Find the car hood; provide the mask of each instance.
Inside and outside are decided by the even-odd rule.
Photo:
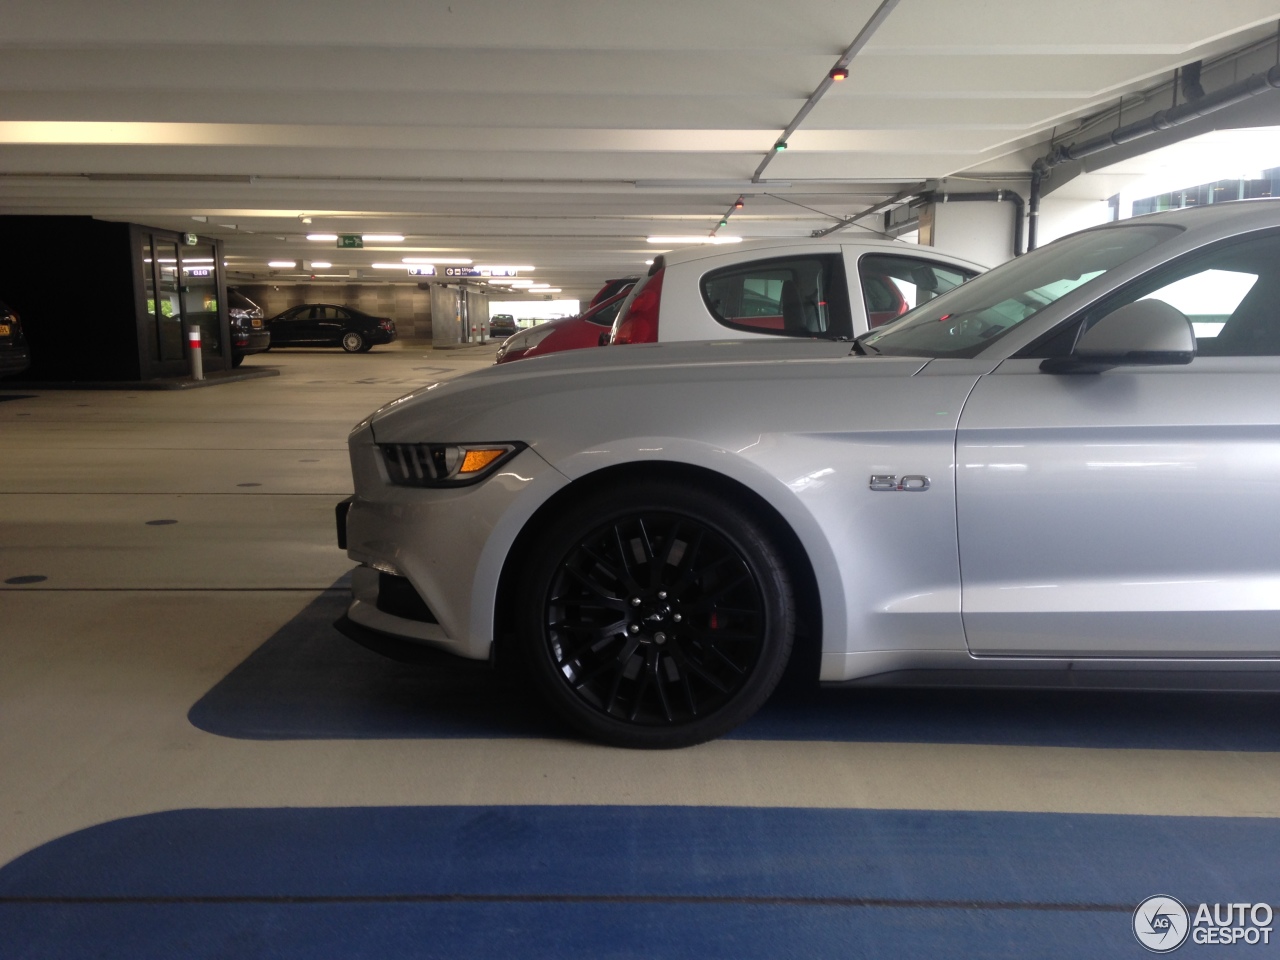
[[[517,363],[496,365],[446,381],[429,384],[382,407],[359,426],[371,423],[378,442],[420,442],[427,437],[439,441],[521,439],[520,433],[536,420],[537,432],[554,428],[555,421],[626,417],[643,396],[651,406],[690,410],[699,407],[709,390],[723,397],[739,392],[748,399],[757,384],[842,377],[910,377],[928,363],[927,358],[853,357],[849,342],[766,339],[633,345],[569,351],[527,358]],[[601,409],[616,402],[617,410]]]
[[[519,349],[525,349],[536,344],[542,339],[569,322],[578,318],[570,317],[548,321],[530,328],[519,330],[504,340],[502,344],[510,350]]]

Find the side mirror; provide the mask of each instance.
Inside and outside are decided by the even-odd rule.
[[[1104,317],[1080,337],[1072,356],[1045,359],[1039,369],[1051,373],[1096,373],[1116,366],[1189,364],[1196,356],[1196,341],[1193,327],[1187,317],[1174,307],[1160,300],[1144,299],[1123,306]]]
[[[600,333],[598,340],[598,346],[606,346],[610,344],[611,334],[611,330]]]

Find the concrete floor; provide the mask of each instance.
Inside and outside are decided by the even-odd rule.
[[[77,832],[164,811],[414,808],[539,808],[658,809],[854,812],[919,811],[1133,816],[1134,832],[1150,828],[1162,818],[1255,818],[1250,829],[1271,830],[1280,814],[1280,754],[1243,736],[1216,749],[1187,749],[1171,724],[1168,742],[1133,748],[985,737],[979,742],[922,742],[913,736],[727,739],[679,752],[625,752],[554,736],[239,738],[205,732],[187,718],[194,704],[319,598],[341,596],[336,583],[353,566],[335,544],[333,506],[351,491],[344,439],[350,426],[376,407],[421,383],[465,373],[491,361],[492,347],[443,352],[403,343],[352,357],[336,351],[277,351],[247,363],[279,368],[281,376],[182,392],[30,391],[0,383],[0,414],[0,908],[0,956],[55,956],[51,929],[98,945],[82,955],[114,955],[63,913],[30,920],[51,903],[27,895],[33,868],[5,887],[5,865]],[[1183,895],[1230,902],[1275,899],[1275,889],[1243,889],[1243,859],[1220,864],[1207,836],[1139,872],[1128,888],[1093,895],[1104,907],[1091,955],[1141,956],[1127,924],[1137,901],[1197,871],[1212,879]],[[1277,850],[1268,839],[1243,848],[1274,881]],[[685,946],[611,949],[614,956],[699,955]],[[445,954],[493,949],[456,932]],[[274,947],[208,955],[295,955],[277,942]],[[762,852],[757,866],[767,873],[786,851]],[[1069,939],[1043,955],[1084,956]],[[540,956],[520,937],[502,949]],[[163,946],[135,947],[129,956],[166,955]],[[861,935],[891,929],[864,917]],[[995,869],[979,848],[972,870]],[[501,831],[485,854],[500,859]],[[249,930],[263,922],[246,913],[238,921]],[[942,955],[931,940],[918,955]],[[988,955],[970,946],[954,955]]]

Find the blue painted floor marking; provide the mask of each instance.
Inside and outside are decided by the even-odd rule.
[[[1145,955],[1129,929],[1131,910],[1149,895],[1165,892],[1188,902],[1254,902],[1275,898],[1280,822],[1274,820],[968,812],[657,807],[532,807],[474,807],[185,810],[114,821],[48,843],[0,869],[0,957],[71,957],[518,957],[772,958],[777,957],[1133,957]]]
[[[319,597],[216,685],[190,711],[189,720],[202,730],[229,737],[265,740],[313,739],[486,738],[569,736],[520,684],[495,676],[484,663],[446,658],[429,664],[401,664],[365,650],[336,632],[331,623],[345,611],[346,595],[333,591]],[[1280,751],[1280,694],[1042,690],[1038,691],[858,689],[823,689],[777,697],[730,737],[735,739],[992,744],[1115,748]]]

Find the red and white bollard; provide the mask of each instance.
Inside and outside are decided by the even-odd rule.
[[[188,336],[192,379],[199,381],[204,379],[202,359],[202,344],[200,327],[188,330]]]

